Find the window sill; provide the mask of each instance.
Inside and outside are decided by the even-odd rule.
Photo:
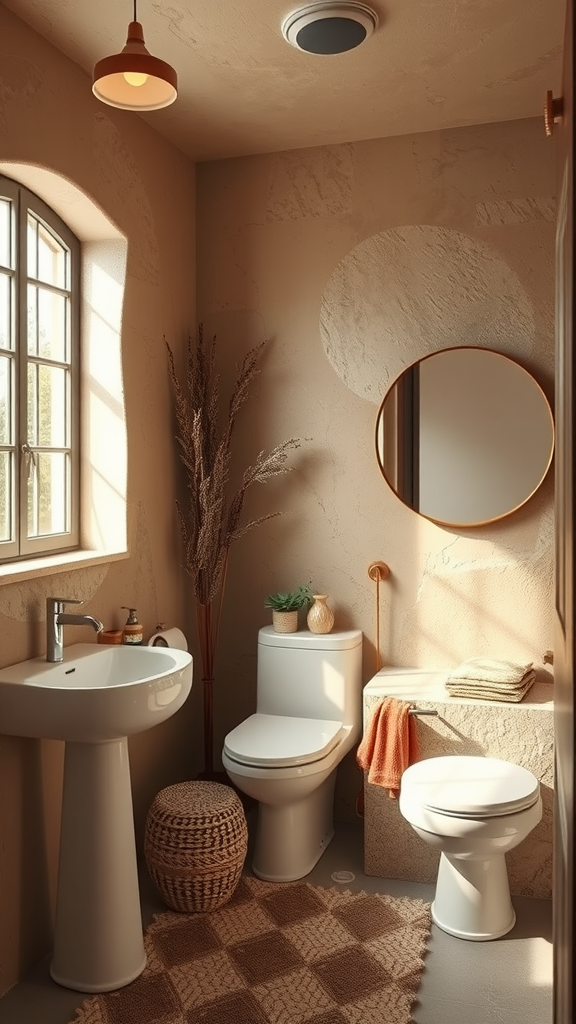
[[[129,551],[110,552],[90,550],[78,550],[53,555],[0,565],[0,586],[12,583],[27,581],[79,568],[106,564],[129,558]]]

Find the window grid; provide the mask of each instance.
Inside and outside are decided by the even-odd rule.
[[[0,289],[0,563],[73,549],[79,546],[78,356],[79,352],[79,244],[64,223],[39,198],[9,179],[0,178],[0,280],[9,278],[9,288]],[[11,266],[5,270],[1,262],[9,257]]]

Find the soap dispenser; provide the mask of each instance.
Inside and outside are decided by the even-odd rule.
[[[143,641],[143,626],[138,621],[136,614],[137,609],[126,606],[121,606],[130,613],[129,614],[123,632],[123,643],[132,646],[141,645]]]

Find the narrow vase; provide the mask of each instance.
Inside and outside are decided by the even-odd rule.
[[[313,595],[314,602],[310,608],[307,615],[307,624],[310,631],[319,634],[329,633],[334,625],[334,614],[327,604],[327,595]]]

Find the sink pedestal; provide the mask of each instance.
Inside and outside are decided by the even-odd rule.
[[[187,651],[124,645],[77,644],[64,648],[61,662],[48,662],[43,658],[34,658],[0,670],[0,723],[3,735],[60,740],[66,743],[54,950],[50,976],[58,983],[76,991],[94,993],[110,991],[126,986],[141,973],[146,963],[141,918],[127,737],[152,728],[174,715],[183,705],[191,691],[193,675],[192,657]]]
[[[54,982],[74,990],[92,993],[110,991],[125,986],[139,976],[146,964],[140,905],[127,738],[97,743],[66,742],[64,780],[54,948],[50,972]]]

